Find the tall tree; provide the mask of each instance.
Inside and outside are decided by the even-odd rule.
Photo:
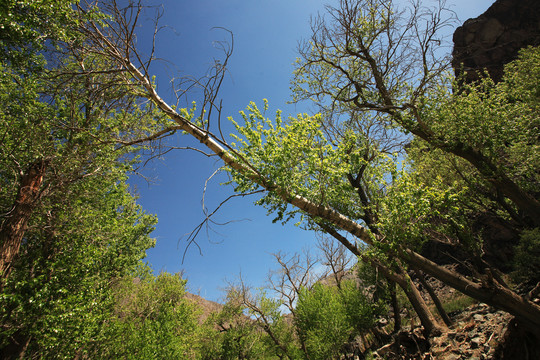
[[[117,21],[124,14],[113,6],[111,20],[103,23],[89,22],[84,30],[90,41],[90,52],[106,53],[122,69],[130,73],[132,83],[154,103],[173,124],[200,141],[221,158],[229,168],[240,192],[262,189],[267,193],[260,202],[282,217],[302,213],[309,228],[322,222],[331,230],[348,233],[352,241],[341,235],[340,241],[355,254],[360,255],[359,242],[371,245],[374,253],[370,261],[391,262],[401,274],[397,279],[404,288],[411,283],[403,269],[408,264],[479,300],[508,311],[533,328],[540,326],[540,307],[498,282],[489,272],[468,278],[436,264],[418,253],[417,248],[430,225],[429,218],[430,210],[451,205],[460,194],[451,188],[418,185],[406,169],[400,169],[399,161],[366,142],[364,134],[346,129],[341,138],[331,139],[324,135],[325,117],[303,115],[283,121],[279,112],[272,122],[254,104],[250,105],[243,124],[237,124],[238,137],[235,145],[226,143],[224,139],[213,135],[202,119],[194,119],[186,109],[177,111],[159,96],[152,82],[147,64],[139,57],[131,36],[134,23]],[[537,201],[518,181],[505,174],[504,166],[496,162],[492,156],[462,139],[443,132],[444,127],[428,116],[440,99],[431,95],[438,89],[449,89],[450,83],[432,47],[439,42],[436,35],[444,23],[439,10],[430,11],[414,5],[410,13],[395,11],[391,2],[343,0],[337,8],[329,8],[332,28],[321,22],[299,68],[297,82],[307,86],[296,91],[329,97],[331,104],[376,121],[383,126],[398,126],[448,153],[462,158],[524,214],[527,222],[537,222]],[[361,173],[369,180],[364,186],[381,202],[378,211],[379,222],[365,223],[370,208],[356,198],[360,195],[348,176]],[[513,103],[531,110],[532,119],[537,119],[534,95],[524,102],[512,102],[515,92],[507,92],[505,109],[513,109]],[[366,149],[375,153],[375,158],[364,159]],[[386,228],[381,233],[372,230],[386,224]],[[426,312],[426,325],[434,324]],[[325,78],[321,84],[317,79],[317,74]],[[310,86],[320,88],[322,92],[314,92]],[[411,300],[419,297],[411,293]],[[529,61],[529,67],[538,68]],[[295,210],[287,211],[290,204]],[[421,29],[418,24],[428,24]],[[376,201],[369,206],[379,206]]]
[[[33,214],[18,256],[13,262],[10,275],[4,282],[1,294],[0,322],[2,326],[0,348],[4,358],[17,358],[22,355],[40,354],[46,357],[73,357],[91,353],[104,339],[103,325],[113,316],[113,302],[111,284],[118,279],[133,272],[148,248],[154,246],[154,240],[149,237],[156,219],[144,213],[128,190],[124,177],[100,177],[72,186],[63,198],[45,198],[42,205],[48,209],[45,214]]]
[[[98,176],[117,176],[130,170],[132,165],[127,160],[134,157],[136,151],[174,130],[162,128],[163,119],[152,104],[139,96],[130,85],[125,71],[102,55],[85,51],[87,40],[74,30],[80,23],[102,17],[96,10],[82,15],[70,6],[52,7],[53,11],[43,11],[41,6],[35,7],[32,2],[14,2],[15,13],[28,13],[30,18],[43,18],[48,28],[27,29],[20,19],[12,21],[15,34],[2,42],[2,54],[11,54],[19,50],[28,56],[15,62],[8,56],[2,57],[0,85],[1,89],[0,119],[1,129],[0,169],[1,173],[0,204],[2,219],[0,230],[0,274],[5,279],[11,264],[17,255],[33,216],[39,217],[51,210],[43,206],[46,197],[60,199],[70,192],[70,188]],[[33,41],[40,43],[46,41],[47,46],[34,46]],[[12,13],[8,13],[2,20],[8,21]],[[22,35],[16,37],[19,27]],[[118,166],[119,161],[125,165]]]
[[[39,1],[6,1],[0,12],[0,20],[4,30],[0,38],[0,229],[1,350],[4,358],[40,355],[51,358],[89,356],[103,337],[103,325],[111,315],[112,308],[111,282],[131,272],[154,242],[149,236],[155,222],[154,218],[141,210],[126,184],[127,175],[136,167],[139,151],[175,129],[162,128],[164,117],[130,85],[128,73],[108,57],[86,51],[87,41],[78,28],[87,21],[100,21],[104,16],[97,8],[89,6],[84,14],[76,10],[77,2]]]
[[[341,0],[338,6],[328,8],[329,21],[319,17],[312,23],[313,35],[300,49],[301,56],[295,73],[294,88],[297,99],[313,99],[323,107],[329,102],[334,113],[341,114],[353,110],[362,113],[363,117],[377,117],[381,125],[391,126],[396,125],[422,139],[434,147],[463,159],[475,168],[478,174],[522,212],[527,221],[536,225],[540,225],[540,203],[531,189],[515,173],[509,172],[510,166],[504,160],[509,147],[499,142],[490,143],[471,134],[484,135],[484,140],[491,137],[498,127],[487,127],[495,123],[504,124],[508,120],[505,114],[498,113],[492,100],[484,102],[482,110],[467,114],[466,104],[457,107],[450,94],[452,87],[450,77],[443,74],[448,70],[448,60],[438,54],[444,41],[439,31],[450,24],[443,8],[427,9],[415,3],[410,7],[401,10],[390,1],[371,0],[365,1]],[[530,124],[530,120],[510,127],[495,136],[514,142],[515,137],[506,131],[514,131],[522,137]],[[448,112],[435,114],[431,112],[431,107],[442,108],[449,104]],[[531,103],[527,101],[526,113],[536,117],[534,108],[530,108]],[[478,93],[477,88],[471,93]]]

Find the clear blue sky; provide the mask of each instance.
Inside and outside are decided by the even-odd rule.
[[[214,159],[186,150],[175,150],[148,164],[142,171],[143,175],[154,180],[150,185],[140,177],[134,177],[130,180],[140,195],[139,202],[147,212],[158,215],[159,222],[153,235],[157,240],[157,246],[148,252],[147,260],[155,271],[177,272],[183,269],[188,280],[188,290],[215,301],[222,299],[226,279],[233,280],[241,272],[245,282],[262,287],[268,270],[275,267],[271,254],[280,251],[292,253],[315,244],[315,234],[295,228],[292,223],[283,226],[279,223],[273,224],[265,209],[253,205],[255,198],[236,198],[223,207],[214,220],[220,222],[236,221],[225,226],[214,226],[211,232],[202,231],[198,238],[202,256],[196,246],[189,247],[183,265],[182,256],[187,244],[185,234],[191,232],[204,218],[201,203],[205,181],[222,164]],[[223,118],[228,116],[239,117],[238,113],[251,101],[262,103],[263,98],[269,99],[271,110],[282,109],[286,115],[309,111],[309,104],[285,105],[290,98],[289,84],[298,41],[310,35],[309,20],[311,15],[324,11],[324,5],[333,1],[310,0],[163,0],[164,14],[160,24],[170,26],[159,34],[156,55],[165,60],[155,63],[153,69],[161,96],[170,102],[174,99],[169,82],[171,78],[186,75],[201,76],[220,54],[213,45],[213,41],[227,39],[226,33],[212,27],[222,27],[234,32],[234,52],[230,60],[229,71],[220,93],[224,105]],[[446,3],[451,6],[461,20],[477,16],[487,9],[493,0],[450,0]],[[232,193],[232,187],[219,185],[227,178],[220,176],[210,181],[206,194],[206,205],[211,210]],[[170,141],[175,146],[201,146],[185,136],[178,136]],[[146,23],[141,29],[140,43],[143,47],[147,36],[151,30]],[[194,92],[193,101],[199,97]]]

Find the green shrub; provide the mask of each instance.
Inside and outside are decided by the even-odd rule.
[[[305,289],[300,291],[295,317],[295,323],[300,337],[305,346],[310,359],[330,359],[339,358],[340,351],[345,344],[363,331],[372,326],[381,308],[369,300],[354,281],[343,281],[340,288],[323,285],[319,283],[315,284],[311,290]]]

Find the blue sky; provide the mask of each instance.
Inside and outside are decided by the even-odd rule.
[[[226,286],[226,280],[233,280],[241,271],[244,281],[255,286],[262,286],[269,269],[275,267],[271,254],[280,251],[292,253],[315,245],[315,234],[300,229],[290,224],[272,223],[273,217],[267,215],[265,209],[253,205],[255,198],[236,198],[224,206],[214,220],[220,222],[233,222],[223,226],[215,226],[208,234],[203,230],[197,239],[202,252],[195,246],[188,248],[183,264],[182,259],[187,243],[185,234],[191,232],[204,218],[201,202],[206,179],[221,166],[220,162],[189,150],[175,150],[148,164],[141,172],[147,178],[153,180],[150,184],[139,175],[129,180],[140,196],[139,202],[147,212],[158,215],[159,222],[153,235],[157,240],[156,247],[148,252],[147,260],[155,271],[177,272],[183,269],[188,280],[188,290],[215,301],[220,300],[224,294],[221,289]],[[151,71],[156,75],[159,94],[168,101],[175,101],[170,84],[170,78],[189,75],[202,76],[213,62],[213,58],[219,58],[222,54],[214,47],[214,41],[229,39],[225,31],[211,28],[222,27],[234,33],[234,51],[229,64],[229,71],[219,95],[223,102],[223,121],[229,116],[239,118],[238,114],[251,100],[261,104],[264,97],[269,100],[271,110],[282,109],[287,116],[300,112],[309,112],[309,104],[287,105],[290,95],[289,86],[298,42],[310,35],[309,20],[311,15],[324,11],[324,4],[333,2],[326,0],[161,0],[165,12],[159,24],[168,26],[158,36],[156,55],[164,60],[155,63]],[[487,0],[451,0],[447,2],[462,21],[477,16],[487,9],[492,2]],[[219,185],[227,178],[223,174],[211,180],[207,187],[205,204],[211,210],[233,193],[231,186]],[[173,146],[201,146],[186,136],[178,136],[169,140]],[[140,44],[143,49],[151,30],[147,21],[140,29]],[[232,131],[231,127],[224,126],[226,135]],[[193,92],[192,99],[197,100],[199,95]]]

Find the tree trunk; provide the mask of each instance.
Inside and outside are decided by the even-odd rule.
[[[440,335],[446,330],[446,326],[440,325],[429,309],[429,308],[423,299],[418,289],[407,274],[403,273],[402,275],[404,283],[402,284],[398,283],[405,293],[418,316],[424,329],[424,333],[427,337],[431,335]]]
[[[34,210],[40,195],[40,190],[47,165],[45,160],[40,159],[31,164],[21,178],[18,193],[11,211],[5,218],[0,229],[0,276],[5,279],[9,273],[9,269],[12,262],[18,254],[27,226],[27,224]]]
[[[393,333],[398,333],[401,329],[401,316],[400,309],[397,297],[396,289],[396,285],[395,282],[388,281],[389,291],[390,292],[391,304],[393,311],[394,324]]]
[[[430,260],[425,258],[411,250],[407,249],[405,252],[409,258],[409,263],[457,290],[475,299],[502,310],[506,311],[515,316],[521,322],[525,325],[534,330],[540,328],[540,307],[534,303],[525,299],[509,289],[502,286],[494,281],[487,275],[481,283],[474,282],[455,272],[438,265]]]
[[[401,268],[399,274],[389,270],[387,267],[372,261],[372,264],[387,277],[400,286],[405,293],[414,310],[418,316],[423,327],[426,337],[430,335],[438,335],[442,333],[446,330],[446,326],[438,323],[426,304],[417,288],[408,275]]]
[[[329,222],[334,226],[347,232],[368,244],[373,244],[373,240],[368,230],[353,220],[331,208],[313,202],[301,196],[289,193],[286,189],[280,188],[270,180],[265,178],[244,159],[235,157],[234,151],[230,151],[213,138],[211,133],[195,125],[179,114],[158,95],[151,81],[132,63],[106,38],[97,33],[98,41],[103,41],[103,46],[124,66],[147,92],[147,96],[168,116],[176,122],[182,129],[205,145],[222,159],[226,165],[250,179],[268,191],[271,191],[280,196],[287,202],[315,218],[319,217]],[[414,251],[401,248],[403,260],[461,292],[474,298],[508,312],[536,328],[540,327],[540,307],[533,303],[522,298],[510,290],[496,287],[484,287],[442,267],[432,262]],[[526,203],[531,205],[532,209],[524,209],[531,215],[540,213],[537,205],[525,198]],[[339,241],[355,254],[359,252],[357,247],[345,239],[347,241]],[[521,208],[518,204],[521,200],[513,199],[514,203]],[[512,199],[511,195],[506,190],[505,195]],[[536,222],[540,221],[538,216]]]
[[[436,307],[439,314],[444,322],[447,326],[451,326],[452,322],[448,316],[441,303],[437,295],[434,290],[431,286],[426,280],[424,276],[420,270],[415,270],[415,274],[424,288],[426,289],[430,296],[433,302]]]

